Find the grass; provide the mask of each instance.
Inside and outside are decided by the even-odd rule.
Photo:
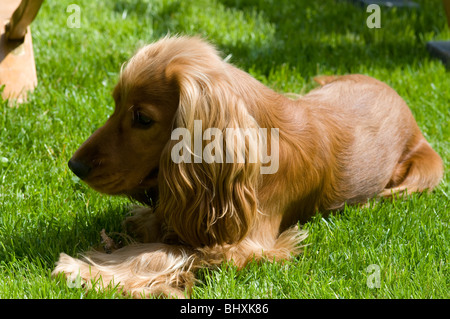
[[[425,47],[427,41],[450,39],[441,2],[420,0],[421,10],[381,9],[381,29],[368,29],[365,22],[369,14],[362,8],[343,1],[198,0],[194,1],[164,0],[76,1],[80,8],[81,28],[68,28],[66,7],[74,1],[46,1],[32,27],[39,85],[26,103],[11,109],[4,100],[0,105],[0,298],[121,298],[116,289],[99,292],[72,288],[62,279],[52,279],[50,274],[61,251],[74,255],[100,243],[99,231],[104,228],[108,233],[118,231],[130,205],[127,199],[106,196],[91,190],[72,175],[66,164],[72,153],[113,111],[113,101],[110,95],[122,64],[140,46],[168,34],[201,34],[216,44],[226,56],[232,54],[231,61],[267,85],[281,92],[305,93],[315,86],[312,78],[319,74],[365,73],[388,83],[406,100],[425,136],[442,157],[448,170],[450,157],[450,76],[442,64],[430,57]],[[441,185],[431,194],[415,195],[403,201],[373,203],[367,208],[347,207],[339,214],[324,219],[319,215],[303,226],[310,231],[303,254],[286,263],[251,264],[240,272],[231,265],[223,264],[219,269],[199,271],[199,283],[193,290],[193,298],[449,298],[450,215],[449,176],[447,172]],[[367,284],[370,274],[366,270],[371,263],[379,266],[381,288],[369,288]]]

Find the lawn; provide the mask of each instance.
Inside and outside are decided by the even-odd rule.
[[[440,186],[430,194],[415,195],[403,201],[374,202],[368,207],[347,207],[339,214],[326,218],[319,215],[303,226],[310,234],[305,243],[304,253],[289,262],[252,264],[240,271],[225,263],[217,269],[201,270],[198,274],[199,281],[193,291],[192,298],[450,298],[450,260],[450,192],[448,168],[450,164],[450,75],[441,62],[430,57],[426,49],[426,41],[450,39],[441,1],[415,0],[421,6],[419,10],[381,8],[381,29],[371,29],[366,26],[367,10],[346,1],[254,0],[189,1],[171,0],[77,0],[80,16],[80,29],[67,22],[73,12],[66,9],[75,1],[45,1],[32,27],[35,57],[39,84],[26,103],[12,109],[4,100],[0,102],[0,298],[122,298],[117,290],[87,292],[68,284],[63,278],[53,279],[50,274],[61,251],[73,255],[100,244],[100,230],[112,233],[121,231],[121,223],[132,203],[124,198],[106,196],[91,190],[70,172],[66,163],[79,145],[108,118],[114,107],[111,94],[122,64],[141,46],[168,34],[202,35],[218,46],[226,58],[267,85],[281,92],[303,94],[315,87],[313,77],[320,74],[364,73],[388,83],[406,100],[425,136],[445,162],[446,174]]]

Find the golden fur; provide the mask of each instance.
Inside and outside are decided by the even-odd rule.
[[[139,208],[126,222],[139,241],[108,254],[94,251],[79,260],[62,254],[53,273],[64,273],[73,280],[79,273],[88,288],[96,278],[99,285],[117,284],[136,297],[160,294],[181,297],[187,296],[195,280],[195,269],[231,260],[240,268],[252,260],[284,260],[300,252],[299,244],[307,235],[296,227],[297,221],[305,222],[317,211],[325,212],[341,208],[346,204],[363,203],[376,196],[388,196],[396,192],[419,192],[433,189],[439,182],[443,173],[442,160],[423,137],[407,105],[395,91],[385,84],[365,75],[349,75],[337,77],[321,77],[316,80],[323,86],[296,100],[292,100],[269,89],[246,73],[223,61],[213,47],[199,38],[168,37],[140,49],[124,68],[113,94],[116,105],[113,115],[77,151],[69,163],[72,170],[94,189],[109,194],[123,194],[154,207]],[[279,170],[274,174],[260,175],[260,163],[173,163],[169,153],[176,142],[169,138],[174,128],[182,127],[192,131],[196,120],[201,119],[204,128],[279,128]],[[245,143],[246,157],[255,143]]]

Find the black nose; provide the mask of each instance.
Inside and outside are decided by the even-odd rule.
[[[84,179],[88,176],[90,171],[91,171],[91,167],[80,161],[74,160],[75,159],[70,159],[68,163],[69,168],[71,169],[73,173],[81,179],[83,180]]]

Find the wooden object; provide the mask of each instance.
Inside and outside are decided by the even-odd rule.
[[[26,92],[34,89],[37,84],[37,78],[33,50],[31,33],[29,25],[36,16],[43,0],[1,0],[0,13],[0,86],[4,86],[2,97],[5,99],[16,99],[18,103],[26,99]]]

